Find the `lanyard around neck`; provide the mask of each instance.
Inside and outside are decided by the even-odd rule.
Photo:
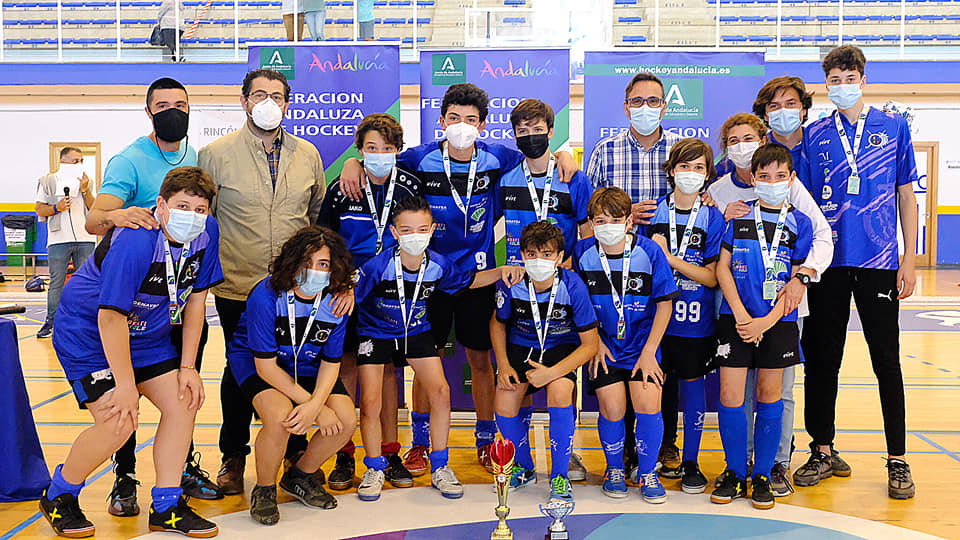
[[[298,364],[298,354],[308,339],[309,333],[318,312],[322,299],[322,294],[318,293],[315,298],[305,328],[305,332],[298,345],[296,337],[296,329],[295,294],[291,291],[286,292],[288,320],[291,344],[293,351],[294,379],[297,382]]]
[[[393,201],[393,197],[396,184],[397,171],[397,167],[393,167],[384,200],[382,212],[379,216],[376,204],[373,194],[369,177],[364,185],[366,197],[368,204],[371,216],[376,232],[375,255],[381,252],[383,244],[383,235],[387,226]]]
[[[549,212],[551,189],[552,182],[555,165],[555,158],[551,154],[549,161],[545,179],[542,203],[537,194],[537,190],[534,184],[533,176],[525,159],[522,163],[522,169],[525,175],[526,181],[534,211],[536,213],[538,221],[543,221],[547,219]]]
[[[851,176],[859,177],[858,168],[856,163],[856,159],[860,149],[866,118],[870,108],[869,106],[865,106],[858,118],[855,134],[853,148],[848,140],[845,129],[840,118],[840,112],[836,111],[834,116],[835,124],[845,155],[848,165],[851,170]]]
[[[609,283],[611,288],[611,295],[614,307],[618,315],[618,322],[616,335],[617,339],[624,339],[626,332],[625,310],[623,300],[625,299],[628,288],[629,277],[631,265],[631,248],[629,239],[625,240],[621,269],[621,289],[619,295],[615,287],[610,266],[606,254],[601,245],[597,242],[597,248],[602,268]]]
[[[541,318],[536,293],[532,279],[528,279],[527,283],[528,287],[529,300],[531,305],[532,316],[537,337],[540,348],[539,360],[542,361],[546,339],[548,335],[550,318],[552,317],[553,310],[559,286],[559,271],[555,271],[552,285],[550,291],[547,311],[545,322]],[[527,360],[531,359],[529,358],[532,351],[527,354]]]
[[[764,288],[768,287],[767,283],[772,283],[775,278],[775,272],[774,268],[780,245],[789,205],[785,202],[780,211],[774,234],[774,238],[768,250],[767,242],[763,224],[759,202],[757,202],[754,208],[754,217],[761,253],[761,257],[765,271]],[[773,299],[764,298],[768,300],[775,301],[775,293]],[[769,291],[765,291],[765,297],[769,295]]]
[[[460,197],[453,183],[452,179],[451,166],[449,154],[449,141],[443,145],[442,155],[444,170],[450,186],[451,196],[459,210],[464,214],[464,236],[466,239],[469,223],[469,206],[475,184],[479,151],[475,147],[471,160],[467,180],[465,200]]]
[[[396,248],[394,255],[395,278],[397,289],[397,293],[401,314],[404,333],[404,353],[406,354],[409,321],[412,317],[416,307],[427,264],[427,255],[425,251],[423,254],[416,280],[409,313],[406,308],[405,287],[403,268],[400,258],[400,249]]]
[[[166,279],[169,301],[169,311],[171,324],[178,325],[182,323],[182,311],[187,299],[192,292],[193,285],[186,288],[181,296],[177,294],[178,284],[190,253],[190,242],[184,243],[176,267],[173,263],[172,253],[170,244],[161,230],[159,240],[164,247]]]

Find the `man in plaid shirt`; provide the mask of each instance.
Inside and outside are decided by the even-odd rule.
[[[587,173],[595,188],[610,186],[615,186],[627,191],[633,202],[633,223],[647,225],[656,208],[656,201],[669,192],[666,173],[661,166],[667,159],[672,146],[680,137],[660,127],[660,121],[666,110],[664,87],[659,78],[646,72],[635,75],[625,89],[624,111],[631,123],[630,129],[601,140],[594,149],[589,162]]]

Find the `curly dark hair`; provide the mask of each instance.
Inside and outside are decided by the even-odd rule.
[[[353,261],[344,239],[332,229],[316,225],[311,225],[301,229],[285,242],[280,253],[270,266],[270,285],[273,290],[279,292],[290,291],[295,287],[297,276],[306,269],[313,254],[324,246],[330,249],[330,281],[327,291],[331,294],[337,294],[348,290],[352,287]]]
[[[489,98],[487,93],[472,83],[459,83],[450,86],[443,97],[441,105],[441,116],[445,116],[450,105],[473,106],[477,108],[479,115],[480,122],[485,121],[488,114]]]
[[[520,241],[520,248],[523,252],[529,247],[540,249],[552,246],[557,253],[564,250],[564,237],[562,231],[555,225],[547,221],[538,221],[536,222],[531,222],[522,229]]]
[[[357,129],[355,137],[355,144],[358,150],[362,150],[366,134],[371,131],[375,131],[379,133],[387,143],[392,144],[398,151],[403,149],[403,130],[401,125],[393,116],[383,113],[371,113],[363,118]]]
[[[211,176],[202,168],[191,166],[183,166],[171,169],[166,175],[158,193],[166,202],[175,194],[183,191],[190,195],[202,197],[211,203],[218,190]]]
[[[822,67],[825,77],[833,68],[838,68],[842,71],[851,70],[855,70],[859,72],[862,77],[864,75],[866,59],[861,49],[852,45],[843,45],[832,50],[828,53],[822,62]]]

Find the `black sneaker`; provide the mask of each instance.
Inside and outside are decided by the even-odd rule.
[[[770,487],[770,482],[768,478],[762,475],[755,475],[752,480],[752,492],[751,496],[753,506],[758,509],[770,509],[774,507],[775,503],[775,499]]]
[[[785,497],[795,492],[790,479],[790,472],[788,466],[782,463],[776,463],[771,472],[770,483],[770,487],[772,492],[775,497]]]
[[[811,443],[811,452],[810,456],[805,464],[793,473],[794,485],[807,487],[817,485],[820,480],[827,478],[833,475],[831,464],[831,456],[818,450]]]
[[[251,500],[250,515],[256,521],[264,525],[275,525],[279,520],[280,516],[277,503],[277,489],[276,485],[270,486],[265,486],[255,485],[251,494]]]
[[[211,480],[208,473],[200,467],[200,460],[201,456],[199,452],[195,452],[193,455],[189,456],[182,474],[181,485],[184,495],[194,498],[205,500],[218,500],[224,497],[220,487]]]
[[[711,495],[710,501],[717,504],[727,504],[738,498],[746,497],[747,483],[745,479],[736,477],[732,471],[724,480],[719,487],[716,488]]]
[[[851,476],[852,470],[849,464],[839,456],[839,452],[831,444],[831,450],[830,463],[832,475],[840,477],[847,477]]]
[[[156,512],[152,504],[149,513],[149,530],[154,531],[163,531],[179,533],[192,538],[207,538],[216,536],[219,531],[217,525],[199,516],[188,504],[186,496],[181,496],[176,505],[170,507],[164,512]]]
[[[112,515],[120,517],[124,517],[135,516],[139,514],[140,510],[137,500],[137,486],[141,484],[131,475],[124,474],[117,475],[112,489],[108,496],[108,512]]]
[[[658,463],[660,466],[658,472],[661,477],[673,479],[680,478],[682,475],[680,470],[681,462],[679,448],[673,443],[661,446],[658,458]]]
[[[915,497],[915,485],[912,478],[910,467],[905,461],[898,459],[887,459],[888,477],[888,497],[895,499],[909,499]]]
[[[393,487],[403,488],[412,487],[414,482],[412,474],[403,466],[403,462],[398,454],[392,454],[387,457],[388,461],[388,465],[385,471],[385,478]]]
[[[286,472],[299,462],[299,460],[306,451],[298,451],[293,456],[284,458],[283,463],[283,471]],[[325,472],[321,469],[319,467],[313,475],[317,483],[322,486],[326,483]]]
[[[93,536],[95,532],[95,527],[84,515],[79,506],[77,498],[71,493],[63,493],[51,501],[47,497],[47,490],[45,490],[39,502],[40,509],[58,536],[72,538],[83,538]]]
[[[707,480],[700,470],[698,464],[693,461],[686,461],[681,464],[679,470],[681,477],[681,488],[684,493],[693,494],[703,493],[707,485]]]
[[[306,505],[314,508],[331,509],[336,508],[337,502],[335,498],[326,491],[313,474],[306,473],[295,467],[283,474],[279,485],[281,489]]]
[[[356,464],[353,456],[345,452],[338,452],[334,469],[331,472],[328,479],[328,486],[334,490],[344,490],[349,489],[353,486]]]
[[[729,468],[725,468],[723,472],[715,479],[715,488],[718,488],[726,481],[731,477],[735,477],[735,473]]]
[[[53,330],[53,324],[50,322],[44,322],[42,326],[35,336],[39,339],[42,339],[51,337]]]

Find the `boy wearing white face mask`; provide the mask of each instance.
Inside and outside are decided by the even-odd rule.
[[[627,497],[624,469],[625,416],[629,403],[636,415],[635,439],[642,499],[650,503],[664,503],[667,495],[655,470],[664,430],[660,407],[664,375],[659,366],[661,340],[672,316],[672,301],[679,293],[670,267],[660,247],[648,238],[627,233],[632,227],[630,198],[621,188],[598,188],[590,199],[589,212],[596,237],[582,240],[575,246],[572,264],[587,285],[600,325],[601,343],[597,354],[590,364],[590,388],[598,397],[600,409],[598,429],[607,464],[602,490],[605,495],[616,498]]]
[[[498,383],[495,401],[498,427],[505,438],[513,442],[517,450],[510,482],[510,489],[522,487],[533,481],[535,476],[528,435],[530,422],[520,414],[522,404],[528,395],[545,388],[550,419],[550,442],[552,461],[550,498],[573,500],[568,472],[575,428],[575,408],[572,401],[577,369],[596,355],[598,343],[597,319],[585,285],[577,274],[558,265],[564,258],[564,238],[558,226],[539,220],[523,227],[519,245],[527,278],[511,287],[497,282],[497,311],[489,324],[498,366]]]
[[[157,198],[156,217],[160,230],[121,228],[113,229],[68,283],[58,313],[62,328],[54,335],[53,345],[81,408],[90,409],[95,423],[78,437],[65,463],[56,468],[52,482],[40,500],[41,509],[58,535],[77,537],[94,535],[94,526],[82,515],[77,498],[85,480],[126,441],[137,426],[139,395],[144,394],[162,412],[155,442],[156,481],[149,520],[150,529],[173,531],[195,537],[216,536],[217,526],[197,515],[187,504],[180,485],[184,462],[193,432],[195,414],[204,401],[203,386],[194,364],[204,318],[207,289],[223,280],[219,257],[217,222],[207,214],[216,189],[209,175],[197,167],[180,167],[168,173]],[[175,324],[183,327],[183,351],[179,358],[170,336]]]
[[[810,312],[803,343],[808,362],[805,372],[805,396],[816,396],[805,401],[805,424],[811,439],[811,457],[795,475],[797,485],[815,485],[822,479],[837,474],[834,444],[839,371],[842,362],[851,295],[855,299],[872,361],[878,380],[888,456],[888,496],[897,499],[912,498],[916,492],[911,472],[905,460],[906,428],[904,391],[899,352],[899,301],[912,295],[916,283],[915,268],[918,216],[914,185],[918,180],[910,126],[903,116],[866,106],[862,95],[865,82],[865,57],[858,47],[842,46],[828,53],[822,64],[830,99],[838,109],[830,115],[810,124],[804,132],[801,164],[797,173],[830,222],[836,247],[830,268],[824,272],[819,285],[810,289]],[[899,219],[903,240],[903,257],[899,257],[897,224]]]
[[[745,217],[731,221],[725,231],[716,275],[724,295],[717,327],[717,345],[715,361],[720,366],[721,394],[718,418],[728,471],[710,497],[712,502],[722,504],[746,496],[748,423],[744,405],[744,390],[749,367],[757,370],[757,418],[753,435],[755,460],[751,495],[754,507],[767,510],[775,505],[770,486],[770,477],[781,435],[783,408],[781,393],[782,369],[801,363],[796,309],[788,309],[786,298],[777,294],[794,275],[809,253],[813,238],[811,220],[787,202],[790,184],[797,179],[789,151],[785,147],[769,145],[757,151],[752,158],[751,168],[756,180],[755,190],[758,200],[750,204],[751,210]]]
[[[714,176],[712,148],[700,139],[687,138],[675,144],[664,167],[676,189],[659,203],[650,227],[651,238],[660,245],[673,271],[680,289],[680,296],[675,300],[673,317],[661,343],[662,367],[667,374],[674,372],[679,379],[679,394],[684,405],[683,458],[679,472],[682,490],[687,493],[702,493],[708,482],[699,469],[698,458],[705,408],[704,377],[715,350],[714,331],[714,309],[717,283],[715,272],[721,239],[725,226],[722,214],[716,207],[702,205],[700,196],[707,180]],[[677,418],[677,409],[669,410],[664,405],[663,416]]]
[[[450,404],[449,389],[432,332],[427,299],[439,292],[456,295],[465,290],[489,286],[502,277],[508,280],[514,274],[510,266],[478,272],[461,272],[447,258],[427,248],[436,227],[429,203],[422,197],[411,197],[399,201],[393,206],[391,232],[399,246],[372,257],[360,270],[360,282],[357,290],[359,347],[357,360],[361,390],[360,427],[366,453],[364,463],[368,468],[357,491],[361,500],[372,501],[379,499],[388,462],[381,454],[381,422],[383,366],[391,362],[412,367],[430,404],[430,439],[434,447],[429,455],[433,485],[446,498],[460,498],[464,490],[448,465],[447,439],[450,422]]]

